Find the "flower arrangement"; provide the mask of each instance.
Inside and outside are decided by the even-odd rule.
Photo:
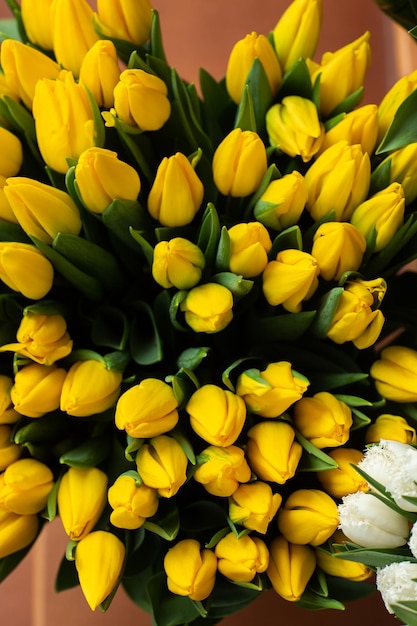
[[[321,0],[293,0],[268,36],[252,33],[236,43],[229,57],[225,79],[217,81],[202,69],[199,89],[181,79],[165,57],[158,15],[149,0],[98,0],[96,12],[83,0],[9,1],[17,29],[3,37],[0,50],[0,291],[0,579],[4,579],[25,556],[46,523],[59,517],[69,540],[57,577],[58,591],[79,584],[90,608],[107,610],[119,586],[161,626],[214,624],[250,603],[266,588],[305,608],[344,608],[343,602],[375,590],[374,578],[383,596],[399,566],[408,594],[386,598],[387,608],[409,624],[417,624],[415,577],[417,554],[411,523],[416,520],[415,465],[417,381],[416,306],[409,300],[417,281],[409,263],[417,258],[416,73],[398,80],[379,105],[360,105],[370,54],[369,33],[314,61],[323,11]],[[372,455],[393,459],[398,466],[380,477]]]

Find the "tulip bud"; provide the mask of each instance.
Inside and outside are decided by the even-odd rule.
[[[19,292],[24,296],[30,299],[37,300],[42,299],[50,290],[52,286],[54,273],[52,265],[46,257],[32,245],[14,242],[0,242],[0,280],[5,283],[8,287],[14,291]]]
[[[255,481],[250,483],[241,485],[236,490],[229,499],[229,517],[234,524],[239,524],[250,530],[254,530],[262,534],[266,534],[269,524],[274,517],[282,501],[282,496],[278,493],[273,494],[271,487],[268,484],[261,481]]]
[[[210,444],[222,447],[229,446],[234,443],[240,434],[246,419],[246,409],[245,404],[241,397],[228,390],[223,389],[213,384],[206,384],[193,393],[186,406],[186,410],[189,414],[191,427],[200,437]]]
[[[347,283],[338,303],[335,314],[327,333],[328,337],[337,344],[341,344],[351,340],[357,349],[366,349],[375,343],[379,336],[385,320],[383,313],[378,309],[374,310],[374,306],[379,306],[385,294],[386,284],[382,278],[371,281],[358,280]]]
[[[99,519],[104,509],[107,499],[107,475],[96,467],[83,468],[70,467],[68,471],[63,475],[59,485],[57,499],[59,515],[66,533],[72,541],[78,541],[84,538],[93,528]]]
[[[4,187],[6,186],[7,178],[0,174],[0,219],[4,220],[4,221],[13,223],[17,224],[18,222],[15,216],[8,200],[4,192]]]
[[[91,532],[77,544],[75,555],[75,564],[81,589],[91,609],[95,610],[111,593],[119,581],[122,573],[125,556],[125,546],[116,536],[109,532],[102,530]]]
[[[270,363],[265,370],[261,371],[254,369],[247,370],[240,375],[237,382],[236,393],[244,399],[245,403],[250,411],[263,417],[279,417],[295,402],[300,399],[308,386],[308,381],[298,373],[293,371],[289,362],[282,361],[275,363]]]
[[[417,590],[417,563],[405,561],[401,562],[392,563],[382,568],[377,569],[376,582],[377,589],[380,593],[388,613],[393,614],[396,605],[415,601]]]
[[[230,580],[239,583],[252,581],[256,574],[264,572],[267,570],[269,563],[269,553],[266,545],[261,539],[247,535],[237,537],[234,533],[230,532],[219,541],[215,548],[215,554],[218,558],[218,562],[217,566],[220,573]]]
[[[233,226],[228,230],[231,248],[230,253],[230,270],[236,274],[241,275],[245,278],[252,278],[262,273],[268,262],[268,258],[267,254],[272,247],[272,243],[267,229],[260,222],[249,222],[247,223],[240,223]]]
[[[258,478],[267,481],[282,484],[294,476],[302,453],[302,447],[295,439],[295,433],[293,429],[288,423],[279,421],[265,421],[257,424],[248,431],[247,454],[250,466]]]
[[[333,395],[327,392],[320,392],[311,397],[305,397],[296,402],[294,408],[293,421],[296,428],[302,435],[314,445],[319,448],[333,447],[345,444],[349,440],[350,429],[353,425],[352,412],[348,405],[338,399]]]
[[[35,88],[39,80],[44,79],[49,79],[54,80],[58,77],[60,70],[59,65],[46,55],[33,47],[24,44],[16,40],[10,38],[2,41],[0,52],[0,63],[5,76],[7,86],[10,91],[17,98],[21,100],[28,109],[31,109],[35,93]]]
[[[340,528],[349,540],[364,547],[375,548],[394,548],[402,546],[406,543],[409,535],[409,528],[407,519],[389,507],[370,493],[365,493],[360,491],[344,497],[338,507],[340,524]]]
[[[22,177],[13,177],[8,179],[4,191],[12,209],[21,227],[29,236],[33,236],[46,243],[50,244],[58,233],[64,233],[78,235],[82,226],[79,210],[72,198],[66,192],[33,179]]]
[[[115,404],[120,392],[120,387],[123,375],[119,371],[108,369],[105,364],[98,360],[91,359],[83,361],[79,361],[72,365],[65,378],[62,388],[60,402],[60,409],[72,416],[82,417],[104,412]]]
[[[80,68],[84,57],[89,50],[99,38],[93,26],[93,11],[86,0],[53,0],[51,7],[51,11],[53,46],[55,57],[60,65],[67,70],[70,70],[75,76],[79,75]]]
[[[234,445],[225,447],[210,446],[203,450],[198,457],[198,466],[192,477],[198,482],[203,485],[207,492],[215,496],[222,497],[228,497],[235,493],[239,487],[240,483],[245,483],[249,481],[251,477],[251,471],[245,458],[244,451],[240,448]]]
[[[282,68],[286,71],[297,61],[302,58],[313,58],[318,42],[322,20],[322,0],[293,0],[280,18],[273,30],[274,45]]]
[[[188,240],[181,237],[176,237],[168,241],[162,241],[155,245],[153,256],[152,273],[154,279],[158,284],[166,289],[173,287],[182,290],[187,290],[192,288],[200,281],[205,264],[205,258],[203,252],[199,247]]]
[[[233,297],[231,292],[224,286],[216,283],[206,283],[193,288],[182,302],[180,308],[185,314],[185,320],[195,333],[202,332],[210,334],[219,332],[225,328],[233,319]]]
[[[322,545],[334,532],[338,525],[338,509],[334,500],[324,492],[316,489],[299,489],[291,494],[278,512],[278,527],[280,531],[289,542],[304,545],[308,543],[314,546]]]
[[[21,0],[20,4],[21,10],[21,15],[26,34],[31,43],[36,45],[45,50],[53,50],[52,26],[50,12],[53,0],[38,0],[35,7],[32,0]]]
[[[371,56],[369,40],[371,34],[367,31],[359,38],[334,52],[327,52],[322,56],[320,64],[313,71],[311,77],[313,85],[320,74],[320,111],[324,117],[329,117],[337,106],[363,86],[366,73],[371,61]],[[342,74],[344,78],[343,82],[339,81]]]
[[[15,443],[13,443],[12,435],[13,433],[12,428],[8,425],[4,424],[0,424],[0,472],[4,471],[7,467],[16,461],[20,457],[21,453],[21,447]]]
[[[305,178],[308,190],[308,198],[306,207],[315,221],[320,220],[332,211],[335,211],[335,221],[348,221],[355,208],[366,199],[369,190],[371,167],[368,153],[363,153],[359,145],[350,145],[345,141],[340,141],[321,153],[307,171]]]
[[[54,485],[52,472],[46,465],[37,460],[30,458],[17,460],[6,468],[3,474],[0,474],[0,507],[5,510],[19,515],[30,515],[38,513],[44,509],[47,503],[48,497]]]
[[[360,229],[347,222],[326,222],[321,224],[315,233],[311,253],[318,263],[320,270],[320,275],[326,280],[339,280],[345,272],[358,270],[362,262],[364,254],[366,250],[366,240]]]
[[[108,40],[98,40],[87,52],[82,61],[79,74],[79,82],[87,88],[94,98],[99,107],[111,108],[114,103],[113,91],[116,85],[119,81],[120,73],[116,48],[112,41]]]
[[[267,574],[274,590],[282,597],[286,600],[293,602],[299,601],[316,567],[316,559],[314,550],[310,546],[291,544],[284,537],[280,536],[272,540],[270,547],[270,559]]]
[[[172,437],[161,435],[151,439],[139,449],[136,458],[137,470],[144,484],[157,490],[161,497],[171,498],[175,495],[186,480],[187,458],[180,444]]]
[[[0,424],[13,424],[18,421],[21,417],[19,413],[13,408],[11,399],[10,394],[13,383],[12,379],[5,375],[0,375]]]
[[[0,560],[29,546],[35,539],[38,533],[39,527],[39,520],[37,515],[19,515],[0,508]]]
[[[66,375],[66,371],[54,365],[48,366],[34,363],[25,366],[19,370],[15,376],[14,384],[11,390],[11,397],[15,410],[21,414],[29,417],[36,418],[40,417],[46,413],[57,410],[59,407],[61,391]]]
[[[258,188],[267,170],[267,159],[264,145],[258,134],[252,131],[243,131],[239,128],[234,128],[222,141],[216,149],[213,159],[213,175],[215,184],[223,195],[230,195],[234,197],[243,197],[253,194]]]
[[[376,230],[376,236],[374,252],[377,252],[387,246],[395,234],[402,225],[404,220],[405,202],[404,192],[402,186],[398,183],[394,182],[384,189],[375,194],[370,198],[359,205],[354,211],[350,220],[353,225],[360,230],[365,237],[368,237],[375,228]]]
[[[317,561],[317,565],[322,571],[328,575],[346,579],[355,582],[361,582],[369,579],[373,574],[373,570],[361,563],[350,561],[346,559],[337,558],[323,549],[318,548],[315,552]]]
[[[170,157],[164,157],[159,166],[151,189],[148,198],[148,210],[152,217],[157,220],[164,226],[172,227],[185,226],[192,221],[199,210],[203,200],[204,192],[203,184],[195,172],[193,167],[184,154],[178,152]]]
[[[173,593],[182,596],[188,596],[191,600],[198,601],[206,599],[211,593],[214,588],[217,568],[217,559],[214,553],[208,549],[202,549],[198,541],[193,539],[186,539],[179,542],[169,549],[164,559],[164,568],[167,575],[167,579],[168,589]]]
[[[127,69],[120,74],[119,81],[114,89],[114,108],[118,118],[124,123],[134,127],[138,127],[143,131],[154,131],[160,129],[169,118],[171,111],[171,106],[168,96],[167,85],[157,76],[140,69]]]
[[[308,162],[320,150],[324,135],[324,127],[320,122],[315,104],[311,100],[293,95],[283,98],[282,102],[272,106],[266,114],[266,125],[270,143],[278,149],[292,157],[300,155],[304,162]]]
[[[132,42],[136,44],[143,45],[149,39],[152,22],[152,5],[150,0],[98,0],[96,20],[100,30],[105,37],[121,39]]]
[[[388,162],[390,162],[389,173],[389,183],[396,182],[401,184],[404,192],[406,206],[414,201],[417,196],[417,185],[416,181],[417,167],[417,143],[410,143],[404,147],[394,151],[379,164],[375,171],[376,173],[380,169],[385,168]]]
[[[96,145],[97,137],[92,106],[87,91],[83,85],[76,83],[71,72],[62,70],[57,80],[42,79],[37,82],[33,103],[33,112],[39,149],[43,158],[47,165],[57,172],[64,174],[68,171],[68,159],[77,159],[84,150]],[[72,42],[71,47],[75,47]]]
[[[302,307],[302,302],[311,298],[318,287],[318,277],[320,269],[314,257],[306,252],[296,249],[291,248],[280,251],[274,260],[269,262],[263,273],[263,292],[266,299],[270,305],[275,306],[281,305],[288,311],[294,313],[301,311]]]
[[[396,113],[399,107],[417,86],[417,70],[415,70],[408,75],[403,76],[397,81],[385,95],[378,106],[378,143],[382,140]]]
[[[271,182],[255,205],[254,210],[254,214],[255,218],[266,226],[275,230],[281,231],[297,223],[304,209],[307,199],[307,187],[304,178],[298,171],[294,170],[293,172]]]
[[[145,522],[147,518],[155,515],[159,504],[157,491],[143,484],[138,486],[135,480],[132,476],[122,475],[117,478],[115,482],[108,491],[108,501],[113,510],[110,516],[110,521],[115,527],[131,530],[139,529]]]
[[[226,88],[229,95],[236,104],[240,103],[244,87],[247,81],[248,75],[255,60],[258,59],[266,75],[273,97],[276,93],[281,80],[282,72],[281,67],[273,47],[265,35],[258,35],[255,31],[241,39],[235,44],[229,57],[226,72]]]
[[[380,360],[374,362],[370,370],[370,374],[374,378],[377,391],[386,399],[396,402],[417,402],[417,352],[410,348],[404,346],[392,345],[382,350]]]
[[[135,201],[139,195],[141,184],[137,171],[130,165],[118,159],[116,152],[104,148],[92,147],[81,153],[75,168],[75,175],[77,190],[84,205],[91,212],[101,214],[116,198],[122,200]]]
[[[2,146],[2,150],[0,153],[0,174],[7,178],[16,175],[20,169],[23,159],[23,151],[20,139],[6,128],[0,127],[0,145]]]
[[[386,414],[381,414],[367,429],[365,435],[365,441],[367,444],[372,443],[377,443],[382,439],[396,441],[407,444],[416,444],[417,440],[416,429],[410,426],[404,418],[398,415]]]
[[[145,378],[138,384],[131,387],[120,396],[116,405],[115,420],[116,427],[121,430],[125,430],[128,435],[135,438],[145,438],[158,436],[172,430],[178,422],[178,401],[171,386],[161,380],[154,378]]]
[[[353,466],[358,464],[363,458],[363,453],[358,450],[349,448],[338,448],[329,452],[328,456],[336,462],[338,467],[334,469],[323,470],[317,473],[318,479],[323,489],[330,495],[335,498],[340,498],[356,491],[368,491],[369,487],[367,482],[356,470]]]
[[[332,145],[340,141],[346,141],[351,145],[360,144],[362,151],[372,155],[376,145],[378,128],[378,110],[376,105],[369,104],[358,108],[346,114],[342,120],[325,133],[321,149],[323,151]]]

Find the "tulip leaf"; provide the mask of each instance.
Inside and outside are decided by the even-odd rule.
[[[177,363],[178,367],[181,368],[187,369],[192,371],[195,370],[208,355],[210,352],[210,347],[198,347],[196,348],[188,348],[182,352],[178,358]]]
[[[46,414],[36,419],[32,419],[27,423],[22,425],[20,422],[16,425],[13,438],[14,442],[21,445],[28,442],[35,443],[50,443],[60,439],[64,439],[71,433],[72,423],[66,416],[57,411]]]
[[[371,568],[381,568],[391,564],[406,561],[414,562],[417,560],[414,557],[410,556],[410,552],[406,549],[402,548],[389,549],[385,548],[365,548],[348,542],[343,544],[337,544],[338,550],[332,557],[355,562],[361,563]]]
[[[362,428],[370,424],[371,420],[368,416],[354,407],[352,407],[353,424],[351,428],[352,431],[357,429]]]
[[[157,514],[153,517],[146,520],[143,527],[150,532],[155,533],[163,539],[169,541],[173,541],[176,537],[179,531],[180,523],[178,509],[173,499],[160,499]]]
[[[133,240],[131,230],[146,231],[151,229],[153,224],[149,215],[137,201],[131,201],[115,199],[103,213],[102,217],[104,225],[119,239],[131,249],[137,252],[137,247]]]
[[[64,591],[70,589],[79,585],[79,581],[77,571],[73,560],[69,561],[64,557],[61,561],[55,580],[55,591]]]
[[[109,456],[111,445],[111,441],[108,436],[85,439],[82,443],[66,452],[60,456],[59,461],[62,464],[77,468],[83,468],[96,467],[101,463]]]
[[[264,68],[259,58],[255,58],[247,77],[244,92],[247,96],[248,102],[243,107],[249,106],[251,113],[249,118],[251,126],[242,126],[242,123],[245,119],[245,114],[239,105],[235,127],[239,127],[243,130],[251,130],[261,135],[265,132],[265,122],[266,114],[272,103],[273,97],[269,81]],[[241,105],[243,100],[244,96],[242,93]]]
[[[312,99],[312,86],[310,74],[305,59],[301,58],[292,65],[282,78],[277,95],[277,99],[280,100],[287,96],[292,96],[296,95],[306,99]]]
[[[255,112],[254,106],[251,93],[247,84],[244,88],[243,90],[240,103],[237,112],[234,127],[239,128],[243,131],[250,131],[257,132],[257,128]]]
[[[306,609],[312,610],[325,609],[329,609],[344,610],[345,607],[340,601],[323,596],[313,592],[307,589],[303,594],[300,600],[298,600],[295,604],[300,607]]]
[[[224,528],[227,523],[227,517],[224,509],[219,502],[207,500],[195,500],[188,503],[183,506],[181,512],[181,528],[186,532],[199,532],[216,529],[220,528]]]
[[[388,129],[380,144],[376,150],[376,154],[379,154],[392,151],[404,147],[409,144],[417,142],[417,89],[415,89],[405,99],[398,108]]]
[[[92,323],[91,338],[95,345],[112,348],[115,350],[124,350],[128,339],[129,329],[128,319],[122,310],[113,306],[106,305],[98,308],[95,312],[94,318]]]
[[[277,235],[273,242],[271,249],[268,254],[268,258],[271,260],[275,260],[279,252],[283,250],[289,249],[293,249],[302,250],[303,248],[302,234],[299,226],[297,224],[286,229]]]
[[[186,624],[190,624],[201,614],[194,602],[187,597],[183,597],[172,593],[167,590],[165,572],[160,572],[149,580],[147,587],[148,591],[148,595],[151,603],[151,612],[154,626],[183,626]]]
[[[18,40],[21,39],[19,29],[19,23],[17,19],[0,19],[0,41],[4,39],[10,38]]]
[[[316,310],[296,313],[281,314],[268,317],[257,317],[254,315],[250,316],[249,323],[251,337],[256,341],[264,341],[268,342],[285,340],[292,341],[299,339],[308,329],[311,325],[316,315]]]
[[[160,362],[163,357],[162,343],[155,317],[151,307],[147,303],[142,301],[136,304],[137,313],[133,320],[131,327],[129,345],[131,354],[134,361],[140,365],[146,366]]]
[[[394,603],[390,603],[390,607],[394,612],[395,616],[409,626],[417,626],[417,601],[408,600],[404,600]]]
[[[218,579],[214,589],[210,597],[210,617],[214,619],[220,620],[242,609],[259,597],[262,592],[257,589],[250,589],[239,586],[225,579]],[[202,626],[207,622],[203,622],[198,626]]]
[[[231,272],[220,272],[220,273],[213,275],[211,279],[213,283],[219,284],[227,288],[233,295],[235,302],[247,295],[253,287],[254,283],[252,280],[244,279],[243,276],[235,274]]]
[[[398,253],[411,239],[417,235],[417,218],[416,214],[412,214],[399,230],[393,236],[387,245],[379,252],[373,255],[365,266],[364,270],[368,276],[376,276],[387,272],[386,268],[389,268],[388,273],[391,275],[403,266],[403,262],[399,262],[397,266],[391,263],[395,258]],[[413,258],[417,257],[415,250]]]
[[[299,467],[300,471],[312,471],[314,472],[332,469],[336,469],[338,466],[337,462],[335,461],[320,449],[315,446],[297,431],[295,431],[295,435],[298,442],[302,445],[303,449],[307,454],[303,454]]]
[[[311,329],[314,335],[318,338],[323,339],[326,337],[338,307],[339,301],[344,291],[343,287],[335,287],[328,291],[322,299],[317,315]]]
[[[342,113],[347,113],[353,110],[361,101],[363,97],[364,92],[364,88],[362,85],[358,90],[349,95],[340,103],[337,106],[331,113],[330,117],[336,116]]]
[[[216,209],[212,203],[209,203],[203,215],[198,235],[197,246],[203,251],[206,261],[206,266],[211,266],[215,259],[221,232],[219,218]]]
[[[218,83],[205,69],[200,69],[199,79],[204,106],[207,111],[207,120],[206,124],[207,130],[215,145],[218,145],[223,138],[223,133],[222,129],[225,119],[232,117],[235,106],[231,100],[227,92],[224,79]]]
[[[165,55],[162,38],[159,15],[158,11],[152,8],[152,20],[151,24],[150,45],[150,51],[153,56],[167,63],[166,55]]]
[[[229,527],[225,527],[215,533],[208,542],[205,543],[205,548],[210,549],[214,548],[220,540],[228,534],[230,533],[230,529]]]
[[[230,256],[231,248],[230,237],[226,226],[222,226],[221,233],[217,250],[216,259],[216,268],[220,271],[226,271],[229,269],[230,261]]]
[[[10,242],[31,243],[30,239],[23,230],[20,225],[0,219],[0,242]]]

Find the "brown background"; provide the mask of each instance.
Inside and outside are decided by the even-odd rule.
[[[288,4],[287,0],[154,0],[154,7],[159,11],[167,55],[170,63],[188,80],[197,81],[199,68],[203,67],[219,79],[224,74],[228,55],[234,43],[251,31],[268,34]],[[57,520],[44,530],[34,549],[21,565],[0,587],[0,607],[1,623],[10,626],[82,626],[104,626],[122,622],[124,626],[151,626],[151,619],[140,610],[120,590],[108,613],[90,612],[78,588],[56,595],[53,590],[54,578],[67,541]],[[378,103],[387,90],[399,76],[417,67],[417,57],[413,41],[379,12],[372,0],[323,0],[324,10],[323,28],[318,53],[338,48],[361,35],[366,30],[371,30],[373,61],[366,83],[365,101]],[[353,602],[345,612],[323,611],[310,613],[284,602],[273,592],[268,592],[236,617],[227,618],[223,626],[251,626],[255,623],[265,626],[281,625],[334,626],[349,626],[353,622],[360,625],[371,624],[387,626],[399,623],[387,614],[377,593],[370,599]],[[0,17],[10,16],[5,0],[0,0]]]

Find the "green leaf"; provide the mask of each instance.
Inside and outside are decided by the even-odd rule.
[[[332,111],[330,116],[333,117],[338,115],[344,112],[346,113],[352,111],[361,101],[363,97],[364,92],[364,88],[362,85],[358,90],[346,97],[342,102],[338,104],[336,108]]]
[[[160,572],[149,580],[148,587],[148,593],[152,608],[153,626],[184,626],[192,621],[200,615],[198,608],[189,598],[173,594],[167,590],[166,583],[166,576],[165,572]]]
[[[92,325],[91,336],[94,345],[112,348],[115,350],[124,350],[128,339],[129,329],[129,324],[125,314],[120,308],[105,305],[96,309]]]
[[[203,251],[206,261],[206,265],[210,266],[215,260],[221,231],[219,218],[215,206],[211,203],[209,203],[204,213],[201,223],[198,235],[197,246]]]
[[[132,322],[130,334],[130,350],[132,357],[137,364],[146,366],[160,362],[163,358],[162,340],[161,339],[153,310],[146,302],[138,302],[136,305],[137,313]]]
[[[268,78],[262,64],[258,58],[255,58],[247,77],[240,104],[238,110],[235,124],[235,128],[239,127],[243,130],[250,130],[262,135],[265,130],[265,118],[268,110],[272,103],[272,93]]]
[[[230,258],[231,248],[230,237],[226,226],[223,226],[221,230],[220,238],[217,250],[216,257],[216,269],[219,271],[228,271],[230,264]]]
[[[173,541],[179,532],[180,524],[178,509],[173,499],[160,499],[157,514],[152,518],[148,518],[145,522],[144,529],[156,534],[166,541]]]
[[[417,142],[417,88],[409,94],[409,95],[401,104],[397,110],[391,123],[387,131],[380,144],[376,150],[376,154],[392,151],[403,147],[412,143]]]
[[[417,601],[410,601],[404,600],[394,604],[390,604],[390,606],[397,618],[403,621],[408,626],[417,626]]]
[[[202,532],[215,529],[223,528],[227,522],[227,518],[226,513],[220,502],[216,502],[208,500],[197,500],[184,505],[181,511],[181,528],[186,532]]]
[[[280,251],[292,248],[299,250],[303,250],[302,234],[299,225],[295,225],[286,229],[277,235],[273,242],[272,247],[268,255],[270,260],[275,260],[277,255]]]
[[[79,581],[77,572],[74,561],[69,561],[64,556],[61,561],[55,581],[55,591],[58,592],[63,591],[79,586]]]
[[[235,128],[239,128],[244,131],[248,131],[257,132],[257,127],[254,106],[251,93],[248,85],[245,85],[242,94],[239,106],[236,114],[236,118],[234,126]]]
[[[18,22],[14,19],[0,19],[0,41],[7,38],[10,38],[19,40],[20,38],[19,33]]]
[[[97,437],[84,440],[81,444],[61,455],[59,462],[68,466],[78,468],[83,468],[96,467],[106,459],[109,455],[111,447],[111,439],[106,435],[105,437]]]
[[[329,329],[336,312],[340,299],[344,290],[343,287],[334,287],[326,293],[321,302],[314,322],[311,329],[314,335],[318,338],[322,339],[326,338]]]
[[[334,460],[306,439],[297,431],[295,433],[297,441],[301,444],[306,454],[303,454],[299,468],[302,471],[320,471],[332,469],[336,469],[339,465]]]
[[[161,31],[159,15],[158,11],[152,8],[152,18],[150,40],[150,53],[155,57],[165,62],[166,64],[166,56],[164,50]]]
[[[374,548],[370,549],[357,546],[354,544],[341,544],[337,546],[341,551],[334,554],[334,558],[339,558],[350,561],[358,562],[372,568],[381,568],[394,563],[406,561],[416,562],[415,558],[410,556],[408,551],[402,548],[390,549],[378,549]]]
[[[316,311],[305,311],[305,312],[282,314],[269,317],[258,317],[254,314],[249,314],[248,324],[251,337],[256,341],[294,341],[298,339],[305,333],[312,323],[316,315]]]
[[[10,242],[31,243],[30,239],[23,230],[20,225],[0,219],[0,241],[5,242]]]
[[[188,348],[182,352],[178,358],[177,363],[178,367],[181,368],[187,369],[192,371],[195,370],[208,355],[210,351],[210,347],[198,347],[196,348]]]
[[[277,100],[282,100],[285,96],[296,95],[308,99],[312,99],[312,86],[310,74],[305,59],[301,58],[292,65],[282,78],[277,96]]]
[[[71,432],[72,426],[72,422],[64,415],[58,411],[43,415],[36,419],[31,419],[28,423],[24,424],[18,423],[15,428],[14,433],[14,442],[22,445],[29,442],[34,443],[50,443],[67,437]]]
[[[296,602],[296,605],[305,609],[312,610],[325,609],[346,610],[343,604],[337,600],[326,597],[313,592],[307,589],[303,594],[300,600]]]
[[[153,223],[149,215],[137,201],[131,201],[115,199],[103,213],[102,218],[104,225],[124,244],[137,253],[138,249],[132,237],[131,229],[143,232],[149,231],[153,227]]]
[[[251,290],[253,288],[254,282],[248,279],[244,279],[243,276],[235,274],[231,272],[221,272],[212,276],[212,282],[219,284],[227,288],[233,295],[235,302],[247,295]]]

